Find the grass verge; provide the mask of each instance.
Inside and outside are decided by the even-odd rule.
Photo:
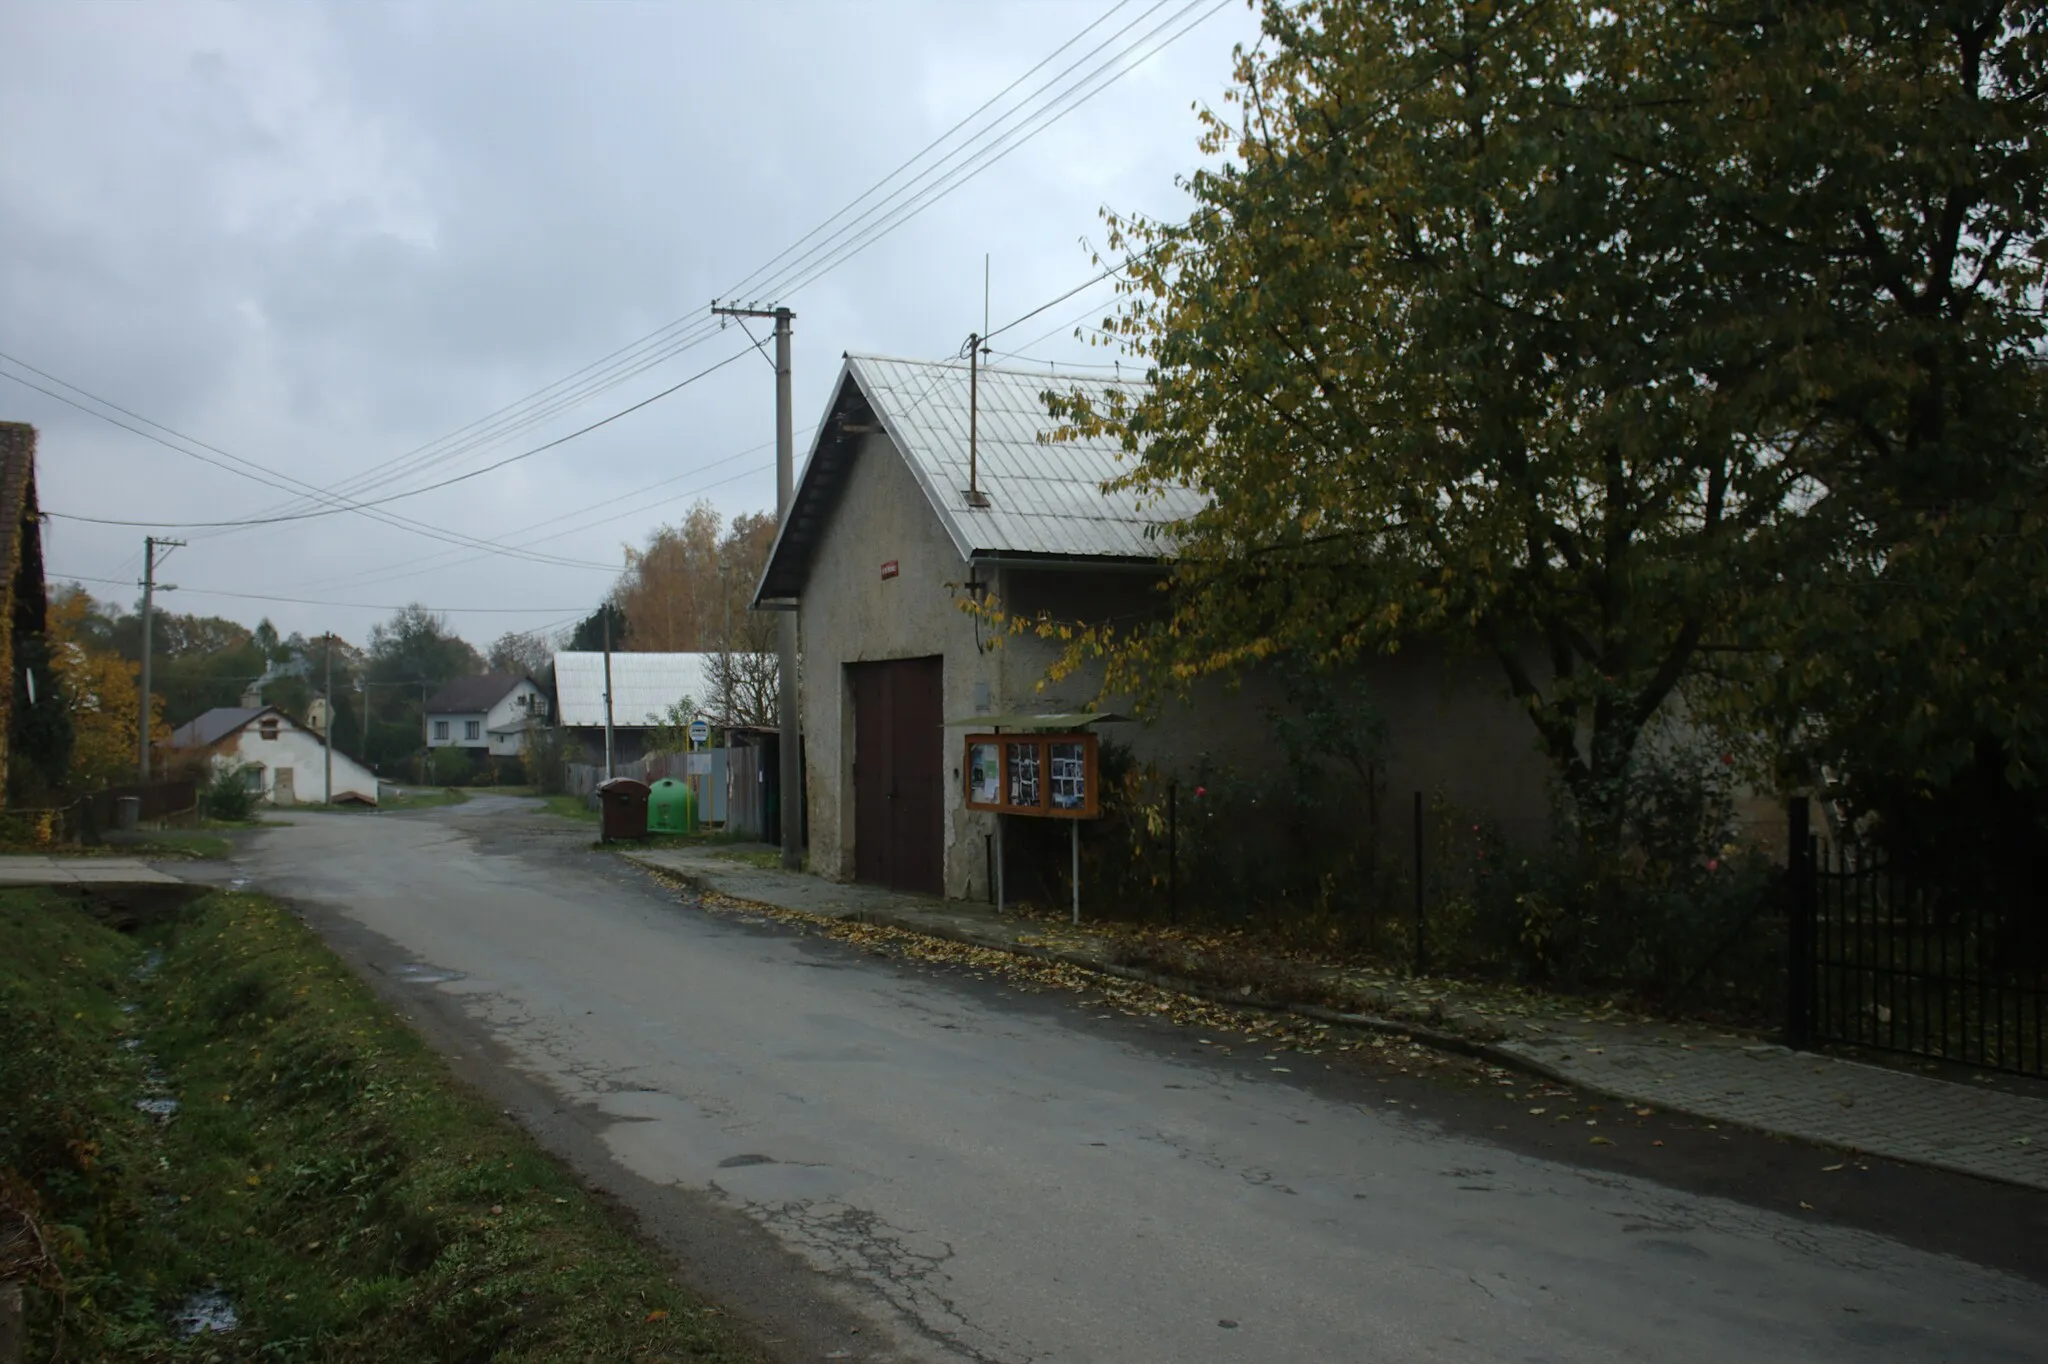
[[[213,894],[129,936],[103,926],[73,901],[40,891],[0,892],[0,1061],[0,1256],[0,1277],[27,1284],[30,1358],[166,1360],[757,1360],[761,1357],[721,1315],[671,1284],[664,1266],[529,1138],[453,1080],[432,1050],[392,1016],[304,926],[261,897]],[[178,1306],[211,1289],[235,1307],[240,1323],[231,1332],[185,1334],[174,1319]]]
[[[587,804],[584,797],[562,794],[545,796],[545,806],[548,813],[571,819],[594,823],[598,822],[598,812]]]

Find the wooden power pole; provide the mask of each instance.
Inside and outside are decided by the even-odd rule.
[[[794,871],[802,866],[803,851],[798,676],[798,617],[794,609],[782,612],[778,631],[779,711],[779,817],[781,828],[781,866]],[[713,315],[740,317],[768,317],[774,320],[775,349],[778,527],[788,527],[794,492],[790,341],[793,314],[786,306],[769,309],[714,306]]]
[[[159,550],[167,551],[185,544],[182,540],[146,537],[143,588],[142,628],[138,706],[138,764],[139,780],[145,783],[149,780],[151,759],[152,671],[154,596],[158,589],[155,578]],[[165,585],[162,590],[176,590],[170,585]]]

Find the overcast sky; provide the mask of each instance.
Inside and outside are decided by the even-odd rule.
[[[937,359],[981,326],[983,253],[993,257],[991,315],[998,325],[1096,274],[1083,240],[1101,241],[1100,208],[1182,214],[1174,178],[1196,164],[1194,102],[1219,102],[1234,45],[1257,37],[1243,0],[964,3],[138,4],[89,1],[0,5],[9,79],[0,85],[0,352],[178,433],[265,468],[283,490],[194,459],[1,378],[0,417],[36,424],[44,510],[125,520],[225,521],[309,505],[295,480],[368,500],[473,470],[612,414],[746,347],[737,329],[666,356],[695,333],[708,305],[1096,20],[1109,17],[889,188],[894,189],[1075,61],[1083,63],[995,132],[1021,130],[1016,150],[853,258],[793,290],[747,290],[792,306],[798,461],[845,350]],[[773,506],[773,369],[753,355],[564,446],[387,508],[436,530],[578,562],[545,564],[447,543],[352,512],[231,531],[187,529],[161,575],[181,588],[168,607],[361,641],[390,604],[425,602],[481,647],[505,630],[549,627],[591,610],[615,577],[622,550],[703,495],[726,514]],[[438,441],[678,321],[671,343],[627,355],[659,363],[518,430],[474,430],[468,448]],[[52,519],[45,544],[52,578],[135,580],[148,529]],[[1107,61],[1118,71],[1207,12],[1208,17],[1039,135],[1020,140],[1030,114]],[[1104,283],[1005,336],[998,346],[1028,342],[1113,297]],[[1031,356],[1102,361],[1059,331]],[[361,606],[235,600],[204,588]],[[135,588],[87,581],[94,594],[131,603]],[[0,371],[86,398],[3,360]],[[929,189],[984,139],[911,190]]]

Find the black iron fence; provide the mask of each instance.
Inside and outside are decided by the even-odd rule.
[[[2048,1075],[2048,903],[2034,886],[1991,885],[1965,867],[1946,875],[1906,875],[1854,847],[1823,846],[1810,830],[1807,802],[1793,802],[1790,827],[1791,947],[1788,1037],[1794,1046],[1835,1043],[1917,1055],[2028,1075]]]
[[[198,792],[196,780],[176,779],[151,783],[111,786],[84,798],[89,827],[95,831],[119,828],[119,801],[130,797],[138,802],[138,818],[143,825],[152,825],[195,821],[198,816]]]

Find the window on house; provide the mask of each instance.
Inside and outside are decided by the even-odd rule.
[[[260,722],[259,730],[261,739],[272,741],[278,739],[279,729],[279,722],[273,718],[269,718]]]
[[[449,722],[442,720],[433,721],[433,739],[443,741],[447,740],[449,736]]]
[[[471,720],[465,722],[465,739],[469,741],[478,740],[481,736],[481,721]]]
[[[245,788],[250,794],[260,795],[263,789],[263,766],[259,764],[253,764],[245,767],[242,772],[242,780]]]

